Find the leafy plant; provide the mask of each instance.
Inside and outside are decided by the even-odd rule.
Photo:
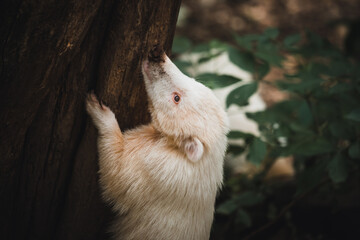
[[[175,47],[177,53],[190,52],[200,53],[200,59],[195,62],[177,62],[185,71],[188,66],[203,63],[226,51],[231,62],[252,74],[255,80],[253,83],[242,85],[231,91],[226,100],[226,107],[233,105],[244,106],[248,104],[248,99],[255,93],[260,82],[270,84],[263,79],[272,67],[284,68],[285,57],[290,55],[297,59],[297,65],[291,74],[286,74],[274,84],[291,95],[289,99],[271,106],[264,111],[253,113],[247,113],[247,116],[257,122],[261,133],[260,137],[237,131],[230,132],[228,138],[233,139],[241,138],[245,140],[245,147],[230,146],[228,151],[236,155],[248,151],[247,160],[257,165],[263,163],[265,158],[271,161],[282,156],[293,156],[295,160],[296,174],[296,192],[290,196],[290,205],[294,203],[317,187],[321,187],[325,182],[337,188],[349,184],[350,175],[359,175],[360,149],[360,63],[348,58],[344,54],[317,35],[310,32],[281,37],[277,29],[269,29],[258,35],[234,36],[233,44],[224,43],[219,41],[213,41],[207,44],[195,45],[185,38],[178,38],[174,43],[187,47],[178,52],[179,47]],[[263,184],[262,179],[266,172],[261,172],[252,179],[248,179],[243,176],[234,176],[229,178],[226,183],[227,195],[221,199],[217,209],[218,214],[230,217],[231,221],[242,229],[251,227],[253,216],[247,209],[252,206],[264,204],[270,195],[268,187]],[[198,80],[212,88],[219,88],[231,85],[242,80],[228,76],[213,74],[198,75]],[[276,211],[275,205],[271,202],[267,204],[273,213],[269,215],[273,216]],[[279,215],[284,215],[290,209],[285,206],[285,211]],[[331,193],[326,193],[330,197]]]

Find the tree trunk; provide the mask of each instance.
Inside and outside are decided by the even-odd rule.
[[[150,118],[147,109],[147,98],[140,71],[140,63],[150,48],[155,44],[163,45],[169,51],[172,41],[181,0],[166,0],[162,1],[140,0],[105,1],[95,0],[34,1],[28,0],[3,0],[0,4],[0,55],[0,124],[1,128],[0,147],[0,239],[104,239],[111,215],[109,208],[102,202],[97,180],[96,132],[85,112],[84,99],[87,93],[92,90],[114,111],[122,131],[147,122]]]

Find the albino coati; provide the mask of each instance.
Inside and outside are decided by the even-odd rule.
[[[122,133],[113,112],[104,105],[100,105],[94,94],[88,94],[86,108],[98,130],[99,135],[98,142],[100,183],[104,199],[111,204],[118,216],[111,229],[115,239],[194,240],[209,239],[210,231],[213,219],[215,198],[223,178],[223,160],[227,144],[228,121],[224,111],[210,89],[183,74],[170,60],[162,50],[155,48],[149,55],[148,59],[142,62],[142,71],[149,100],[149,107],[152,119],[152,123]]]

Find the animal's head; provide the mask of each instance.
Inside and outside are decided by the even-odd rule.
[[[214,95],[211,90],[200,83],[182,73],[171,61],[162,50],[155,48],[149,55],[148,59],[143,62],[142,66],[142,70],[150,104],[150,110],[152,117],[152,121],[156,129],[175,140],[180,145],[184,148],[189,159],[195,161],[199,160],[207,149],[212,147],[217,144],[217,141],[222,141],[227,131],[227,117],[218,100]]]

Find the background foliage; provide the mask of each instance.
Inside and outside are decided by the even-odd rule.
[[[257,122],[261,133],[260,137],[237,131],[230,131],[228,139],[245,139],[245,146],[229,146],[228,153],[234,155],[247,153],[247,161],[257,166],[264,165],[263,170],[251,177],[244,175],[227,175],[224,189],[218,198],[217,215],[212,238],[217,239],[235,239],[239,237],[267,239],[352,239],[344,236],[350,232],[359,233],[353,219],[359,212],[359,203],[360,125],[360,65],[314,33],[307,32],[280,37],[277,29],[271,28],[262,33],[242,36],[235,35],[231,44],[215,40],[200,44],[193,44],[189,39],[182,37],[175,38],[173,49],[174,54],[197,53],[200,57],[194,62],[179,60],[175,61],[178,67],[186,73],[189,66],[203,63],[225,52],[232,63],[254,75],[255,82],[245,84],[232,90],[226,99],[226,108],[232,105],[247,106],[249,98],[257,91],[259,83],[272,84],[290,94],[289,98],[272,106],[264,111],[246,114],[250,118]],[[272,183],[264,183],[264,176],[275,159],[283,156],[293,156],[296,173],[292,181]],[[194,77],[212,89],[226,87],[242,80],[232,76],[207,73]],[[297,63],[296,68],[274,83],[264,81],[264,77],[272,67],[285,68],[284,64],[288,56],[295,58]],[[343,221],[336,228],[331,226],[339,221]],[[316,220],[315,227],[311,226],[312,220]]]

